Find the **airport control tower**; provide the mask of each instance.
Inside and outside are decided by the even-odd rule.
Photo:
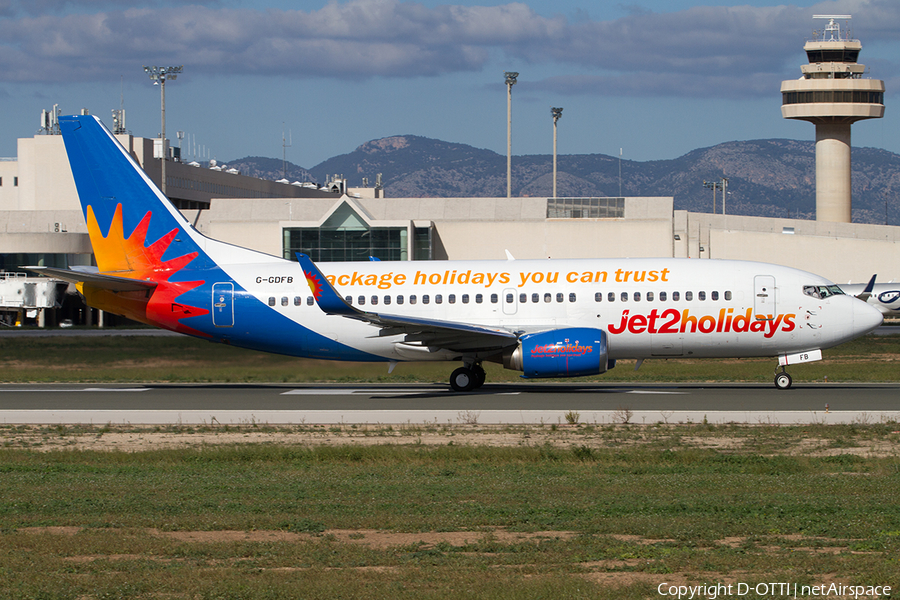
[[[848,23],[851,15],[815,15],[813,19],[823,19],[829,21],[824,30],[814,32],[814,39],[803,45],[810,63],[801,67],[802,77],[797,80],[783,81],[781,87],[783,100],[782,113],[784,118],[808,121],[816,125],[816,220],[851,223],[851,124],[859,120],[884,117],[884,81],[862,78],[866,66],[856,63],[862,46],[858,40],[850,39]],[[845,21],[843,32],[839,21]]]

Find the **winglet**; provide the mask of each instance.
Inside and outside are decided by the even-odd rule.
[[[877,275],[878,274],[874,274],[870,280],[863,291],[859,295],[855,296],[862,301],[867,302],[873,291]]]
[[[298,252],[296,255],[317,304],[325,313],[351,317],[358,317],[360,312],[348,304],[339,294],[311,259],[306,255]]]

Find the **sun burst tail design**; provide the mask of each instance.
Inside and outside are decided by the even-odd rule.
[[[195,251],[167,260],[162,259],[178,235],[178,229],[173,229],[147,246],[146,240],[153,213],[148,211],[127,238],[124,233],[121,203],[115,209],[106,235],[103,234],[91,205],[87,207],[87,224],[99,271],[104,274],[157,283],[146,303],[144,319],[140,320],[176,331],[196,335],[208,335],[180,322],[181,319],[209,314],[209,310],[179,300],[181,296],[203,285],[206,281],[172,281],[173,277],[191,263],[199,254]],[[106,302],[115,304],[115,300],[107,298]],[[132,305],[135,298],[128,298]]]
[[[323,283],[315,273],[304,271],[306,279],[314,299],[318,301],[322,298],[323,290]]]

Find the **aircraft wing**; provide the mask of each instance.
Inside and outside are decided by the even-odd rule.
[[[157,286],[155,282],[105,275],[94,271],[61,269],[41,266],[28,266],[21,268],[49,277],[72,283],[88,283],[93,286],[115,292],[151,290]]]
[[[518,339],[517,333],[501,328],[485,327],[473,324],[363,311],[347,303],[339,294],[307,255],[297,253],[297,256],[318,305],[327,314],[341,316],[365,322],[380,328],[378,336],[406,335],[405,342],[417,342],[423,345],[443,348],[456,351],[473,351],[499,349],[515,345]]]

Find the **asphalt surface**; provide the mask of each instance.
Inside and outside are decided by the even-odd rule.
[[[567,411],[578,411],[581,422],[610,423],[627,419],[632,423],[681,422],[816,423],[900,421],[900,384],[798,384],[784,392],[769,384],[639,385],[615,384],[522,384],[488,384],[476,392],[456,393],[441,385],[171,385],[8,384],[0,386],[0,423],[126,423],[139,424],[204,423],[424,423],[428,422],[529,423],[563,422]]]

